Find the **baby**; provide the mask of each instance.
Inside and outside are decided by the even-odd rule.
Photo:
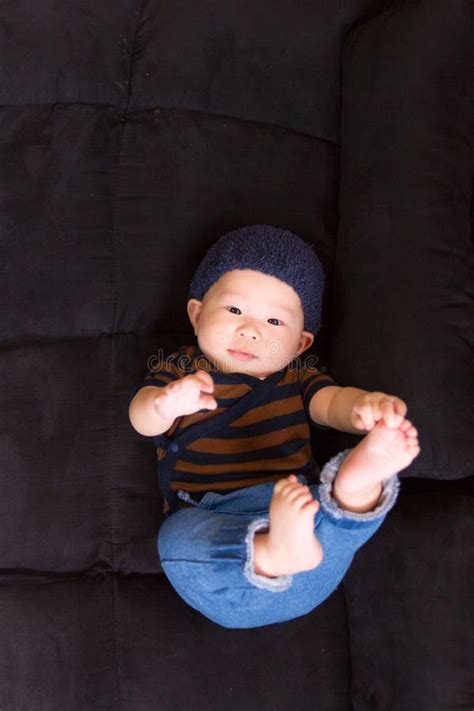
[[[374,534],[397,499],[399,488],[397,473],[408,466],[420,451],[416,429],[406,417],[407,405],[397,396],[340,385],[300,357],[312,344],[320,325],[324,275],[319,261],[311,247],[291,232],[265,225],[254,225],[229,232],[210,248],[192,280],[187,309],[199,346],[184,347],[153,368],[131,398],[129,414],[133,427],[142,435],[153,436],[157,447],[159,479],[165,498],[167,517],[158,535],[158,548],[164,572],[184,600],[212,620],[226,627],[252,627],[286,620],[305,614],[325,600],[344,576],[357,550]],[[366,435],[355,448],[341,452],[323,467],[319,484],[313,483],[318,472],[311,451],[308,421],[323,429],[328,428]]]

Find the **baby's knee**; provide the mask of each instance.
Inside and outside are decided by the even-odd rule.
[[[218,517],[198,508],[186,508],[174,513],[165,520],[158,533],[157,542],[158,551],[161,559],[178,559],[185,560],[191,555],[195,559],[207,560],[209,554],[209,549],[213,547],[213,543],[219,536],[219,524],[224,520],[222,516]]]

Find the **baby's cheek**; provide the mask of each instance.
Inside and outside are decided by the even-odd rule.
[[[223,345],[226,343],[227,339],[227,335],[225,329],[221,328],[217,328],[215,332],[214,337],[215,343],[218,345]]]
[[[282,347],[280,340],[276,337],[273,337],[268,340],[266,344],[265,351],[268,356],[275,359],[280,360],[281,357]]]
[[[285,368],[295,356],[294,352],[290,349],[285,347],[285,344],[275,338],[270,340],[269,340],[265,348],[264,355],[267,361],[275,371]]]

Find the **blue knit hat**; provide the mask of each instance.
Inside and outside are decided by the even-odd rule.
[[[311,246],[296,235],[286,230],[267,225],[250,225],[232,231],[222,236],[209,249],[197,269],[191,282],[188,298],[202,299],[210,287],[224,274],[235,269],[251,269],[277,278],[291,286],[300,297],[304,314],[304,328],[315,335],[321,325],[321,307],[325,281],[322,266]]]

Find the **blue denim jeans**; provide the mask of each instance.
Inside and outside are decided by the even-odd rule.
[[[324,556],[320,565],[312,570],[273,578],[256,574],[253,565],[253,540],[255,533],[269,529],[269,507],[275,482],[251,486],[229,494],[208,493],[192,508],[184,508],[170,515],[160,528],[157,544],[163,570],[176,591],[188,604],[219,625],[230,628],[251,628],[285,621],[307,614],[321,603],[335,590],[347,571],[357,550],[376,532],[397,500],[400,486],[397,473],[384,481],[382,496],[374,510],[363,514],[350,512],[339,508],[332,496],[332,485],[340,465],[351,450],[347,449],[332,458],[324,467],[320,475],[321,484],[309,486],[311,493],[321,504],[315,516],[314,531],[323,548]],[[192,499],[182,491],[181,498],[192,503]],[[299,474],[298,481],[307,484],[307,479]]]

